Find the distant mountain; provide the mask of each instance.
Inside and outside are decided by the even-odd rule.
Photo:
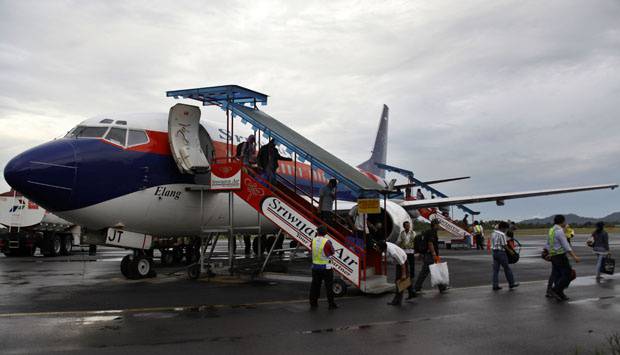
[[[575,214],[566,214],[565,216],[568,224],[573,224],[578,225],[589,224],[593,224],[599,221],[603,221],[607,224],[620,224],[620,212],[615,212],[602,218],[582,217]],[[520,224],[543,225],[547,225],[552,224],[554,216],[550,216],[543,218],[536,218],[524,220],[520,222]]]

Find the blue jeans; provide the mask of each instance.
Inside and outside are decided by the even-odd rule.
[[[508,259],[505,250],[493,250],[493,276],[492,281],[494,289],[495,288],[499,287],[499,282],[498,277],[500,265],[503,269],[506,277],[510,287],[515,284],[513,274],[510,268],[508,263]]]

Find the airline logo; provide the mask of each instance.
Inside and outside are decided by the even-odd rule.
[[[220,163],[212,165],[211,184],[211,190],[224,190],[241,189],[241,164],[234,162],[229,163]]]
[[[313,239],[316,235],[317,226],[305,218],[285,203],[276,197],[267,197],[262,201],[261,206],[262,213],[284,231],[306,247],[311,250],[311,244]],[[328,235],[327,235],[333,246],[335,252],[331,259],[333,267],[341,274],[355,285],[359,287],[359,257],[348,249],[343,246],[340,242]]]
[[[18,204],[14,205],[10,208],[9,213],[13,213],[19,211],[24,210],[26,206],[26,204],[23,199],[19,199],[17,200]]]

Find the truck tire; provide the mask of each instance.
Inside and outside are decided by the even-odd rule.
[[[153,274],[151,272],[152,270],[152,262],[149,258],[142,256],[133,259],[129,266],[136,279],[146,278]]]
[[[44,256],[49,257],[53,257],[59,255],[61,251],[61,247],[62,243],[59,235],[55,234],[45,235],[46,239],[44,243],[44,247],[42,248],[42,252]]]
[[[161,250],[161,264],[164,265],[173,265],[175,262],[175,257],[174,253],[168,250]]]
[[[60,254],[63,255],[70,255],[72,250],[73,242],[73,236],[71,235],[66,234],[61,236],[61,249]]]
[[[132,279],[133,278],[129,270],[129,265],[133,260],[133,255],[129,254],[123,257],[120,266],[121,272],[124,277],[128,279]]]
[[[341,279],[338,278],[333,280],[332,289],[335,297],[341,297],[345,295],[347,291],[347,286],[345,282]]]
[[[198,264],[194,264],[196,265],[191,265],[187,270],[188,278],[192,280],[195,280],[199,278],[200,276],[201,270],[201,266]]]

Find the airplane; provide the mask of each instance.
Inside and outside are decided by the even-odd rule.
[[[214,121],[200,119],[200,108],[177,103],[168,113],[119,114],[92,117],[78,124],[63,137],[29,149],[10,160],[4,170],[4,178],[10,186],[41,206],[61,217],[81,226],[86,243],[108,245],[141,250],[152,248],[158,240],[199,236],[207,229],[228,225],[230,212],[234,210],[232,224],[238,232],[257,227],[263,233],[275,233],[278,227],[265,218],[259,218],[256,210],[240,198],[235,197],[231,207],[228,194],[211,191],[192,192],[193,187],[209,184],[209,166],[222,157],[226,157],[233,143],[239,143],[255,131],[249,123],[235,128],[235,134],[229,134],[228,127]],[[391,237],[398,235],[404,221],[411,221],[410,210],[426,211],[442,205],[493,201],[579,191],[613,188],[619,186],[610,184],[571,188],[476,196],[442,198],[422,200],[388,199],[381,206],[381,218],[387,221],[386,234]],[[311,196],[317,196],[319,188],[330,178],[322,169],[314,169],[300,157],[295,156],[295,162],[279,162],[278,175],[294,181]],[[386,172],[376,165],[386,163],[387,145],[388,108],[384,106],[371,157],[359,167],[364,174],[387,189],[391,184],[384,179]],[[143,255],[133,262],[123,259],[121,270],[125,275],[130,274],[146,277],[150,272],[152,261]],[[348,190],[340,187],[336,198],[339,209],[352,207],[357,198]],[[183,114],[196,125],[184,125],[174,121]],[[285,147],[279,146],[282,155],[292,156]],[[263,145],[268,138],[262,135],[258,140]]]

